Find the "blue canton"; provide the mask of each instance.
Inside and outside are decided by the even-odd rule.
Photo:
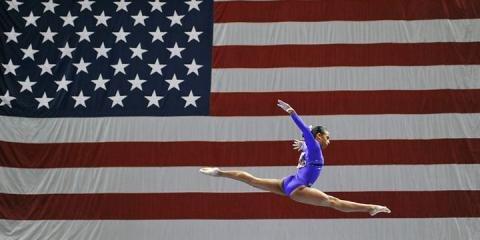
[[[177,116],[208,115],[210,90],[213,20],[213,1],[199,0],[181,1],[176,0],[166,1],[120,0],[116,1],[26,0],[1,0],[0,5],[0,41],[2,45],[0,53],[0,115],[30,117],[89,117],[112,116]]]

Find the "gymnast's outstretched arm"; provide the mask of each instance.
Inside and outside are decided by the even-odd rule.
[[[288,104],[282,101],[283,100],[278,100],[277,106],[278,106],[290,114],[291,117],[294,122],[301,131],[305,140],[305,143],[308,149],[312,151],[316,151],[320,150],[320,148],[315,139],[315,138],[316,137],[311,134],[310,129],[297,114],[293,108]]]

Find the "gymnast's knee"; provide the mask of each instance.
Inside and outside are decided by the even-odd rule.
[[[246,182],[250,184],[254,184],[258,182],[259,180],[258,178],[247,172],[243,171],[238,171],[237,174],[238,177],[242,179]]]
[[[329,207],[333,207],[337,205],[340,201],[341,200],[337,198],[332,196],[329,196],[327,197],[320,203],[324,206]]]

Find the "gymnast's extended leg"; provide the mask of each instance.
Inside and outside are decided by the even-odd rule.
[[[232,179],[243,182],[253,187],[270,192],[284,196],[286,195],[282,192],[281,185],[281,179],[270,179],[260,178],[256,177],[249,173],[244,171],[232,170],[231,171],[221,170],[217,168],[204,168],[200,170],[201,172],[212,176],[223,177]]]
[[[370,204],[366,204],[343,200],[332,196],[330,196],[317,189],[308,187],[299,187],[291,194],[290,198],[295,201],[307,204],[318,206],[328,207],[344,212],[367,212],[372,216],[380,212],[390,213],[389,209],[383,206]]]

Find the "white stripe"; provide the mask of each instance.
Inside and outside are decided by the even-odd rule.
[[[137,220],[130,221],[118,220],[109,220],[67,221],[63,220],[35,221],[24,221],[0,220],[0,238],[7,240],[54,239],[87,240],[130,240],[134,239],[143,240],[165,239],[174,240],[206,239],[211,240],[252,240],[256,239],[269,240],[304,240],[317,239],[340,240],[418,240],[422,239],[439,240],[469,240],[480,239],[480,218],[433,218],[415,219],[411,218],[395,219],[380,219],[315,219],[243,220]]]
[[[426,20],[404,21],[392,20],[370,21],[337,21],[315,22],[294,22],[262,23],[218,23],[214,24],[213,44],[216,46],[229,45],[271,45],[294,44],[354,44],[377,43],[414,43],[437,42],[475,42],[480,41],[480,19],[463,19],[459,20],[441,19],[439,20]]]
[[[129,142],[146,141],[265,141],[288,140],[300,137],[299,131],[288,116],[250,117],[123,117],[101,118],[25,118],[0,116],[0,141],[32,143],[96,142],[114,142],[125,141]],[[306,116],[302,117],[307,124],[322,124],[328,128],[333,139],[347,140],[374,139],[425,139],[448,138],[480,138],[480,113],[470,114],[377,115],[348,115]]]
[[[448,66],[413,66],[405,67],[401,66],[363,67],[342,67],[308,68],[273,68],[251,69],[213,69],[211,87],[212,92],[284,92],[307,91],[326,91],[349,90],[353,91],[364,90],[419,90],[442,89],[480,89],[480,65],[450,65]]]
[[[114,168],[70,168],[48,169],[32,169],[10,168],[0,167],[0,192],[15,194],[46,194],[69,193],[153,193],[186,192],[257,192],[261,191],[243,183],[223,178],[218,178],[206,176],[198,172],[199,167],[174,167],[126,168],[122,167]],[[326,166],[314,187],[327,192],[387,191],[429,191],[452,190],[480,190],[480,164],[446,164],[444,165],[384,165],[362,166]],[[295,172],[295,167],[244,167],[242,168],[224,168],[227,169],[238,169],[247,171],[258,177],[280,179]]]

